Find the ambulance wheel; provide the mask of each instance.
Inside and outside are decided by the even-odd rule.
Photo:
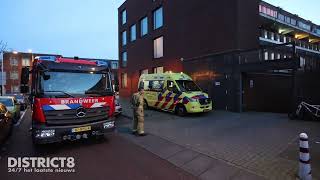
[[[186,114],[186,109],[182,104],[178,104],[180,105],[177,105],[175,111],[178,116],[185,116]]]

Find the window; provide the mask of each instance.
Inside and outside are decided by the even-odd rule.
[[[148,19],[149,18],[145,17],[140,21],[141,35],[142,36],[143,36],[147,34],[148,34]]]
[[[140,70],[140,75],[144,74],[148,74],[148,69],[142,69],[144,70]]]
[[[264,38],[266,38],[267,40],[268,36],[268,31],[264,30]]]
[[[162,67],[157,67],[153,68],[153,72],[156,74],[163,73],[164,72],[164,68],[161,66]]]
[[[111,62],[111,68],[114,69],[118,69],[118,62]]]
[[[121,87],[123,88],[127,88],[127,73],[121,73]]]
[[[10,65],[14,66],[18,66],[18,60],[15,58],[10,58]]]
[[[286,16],[285,18],[285,22],[289,24],[290,24],[291,20],[291,18]]]
[[[274,40],[275,38],[273,31],[272,33],[271,31],[270,36],[271,40]]]
[[[306,64],[306,59],[304,57],[300,57],[300,67],[303,68]]]
[[[283,43],[287,43],[287,39],[284,35],[283,39]]]
[[[161,7],[159,8],[158,9],[154,11],[153,15],[154,23],[154,29],[157,29],[163,26],[163,8]]]
[[[259,5],[259,12],[275,18],[278,16],[278,12],[274,10],[273,10],[270,8],[263,5]]]
[[[167,88],[169,91],[176,92],[178,91],[176,84],[175,85],[174,81],[167,81]]]
[[[144,81],[144,88],[145,90],[149,90],[158,92],[162,91],[163,86],[164,82],[165,81],[159,80],[153,80],[151,81]]]
[[[10,72],[10,79],[13,80],[17,80],[18,78],[18,72],[14,71],[12,72]]]
[[[12,86],[11,89],[12,93],[19,93],[20,91],[20,90],[19,86]]]
[[[278,19],[282,21],[285,21],[285,16],[284,15],[279,13],[278,15]]]
[[[275,55],[272,51],[270,59],[273,60],[275,59]]]
[[[270,58],[268,57],[269,53],[267,52],[266,52],[264,54],[264,60],[268,60]]]
[[[311,30],[311,26],[300,21],[299,20],[298,25],[299,27],[303,29],[311,31],[309,30]]]
[[[296,20],[292,18],[291,19],[291,25],[297,26],[296,25]]]
[[[280,35],[278,34],[276,34],[276,39],[279,43],[280,41]]]
[[[123,52],[122,55],[122,67],[127,67],[127,52]]]
[[[30,66],[30,59],[28,58],[23,58],[22,61],[22,66]]]
[[[163,57],[163,37],[160,37],[154,40],[154,58],[159,58]]]
[[[130,32],[131,42],[136,40],[136,25],[132,25],[130,29]]]
[[[144,90],[150,90],[151,89],[150,82],[152,81],[147,81],[145,80],[142,82],[143,83],[138,86],[143,87]],[[141,82],[140,81],[140,83],[141,83]]]
[[[123,10],[121,14],[122,18],[122,25],[126,24],[127,20],[127,11],[125,10]]]
[[[127,32],[125,31],[123,32],[122,33],[122,44],[124,47],[127,43]]]

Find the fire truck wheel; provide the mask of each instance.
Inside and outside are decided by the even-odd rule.
[[[186,115],[186,107],[185,109],[184,105],[180,104],[178,104],[175,109],[175,112],[177,115],[182,117]]]

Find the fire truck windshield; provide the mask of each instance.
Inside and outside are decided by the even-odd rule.
[[[84,73],[66,72],[45,72],[45,74],[41,76],[40,81],[40,92],[45,95],[50,95],[54,94],[56,96],[65,96],[72,97],[75,95],[82,95],[89,94],[104,95],[112,93],[112,87],[110,79],[108,74],[101,74],[82,72]]]

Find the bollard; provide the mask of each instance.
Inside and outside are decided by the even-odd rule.
[[[299,170],[299,179],[304,180],[312,180],[311,169],[310,158],[308,141],[308,137],[306,133],[301,133],[300,136],[300,150],[299,157],[300,155]]]

